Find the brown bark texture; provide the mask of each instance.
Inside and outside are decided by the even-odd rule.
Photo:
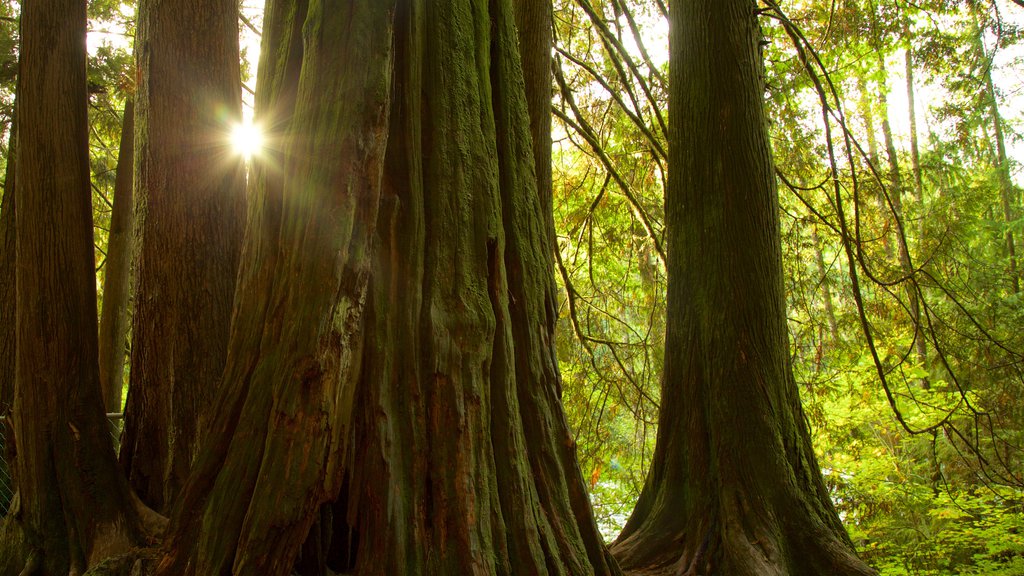
[[[3,196],[0,200],[0,416],[5,416],[0,422],[0,517],[6,514],[13,496],[14,486],[12,470],[16,457],[14,446],[12,422],[9,417],[14,395],[16,335],[15,244],[15,195],[14,191],[16,164],[16,117],[11,124],[12,133],[9,140],[6,173],[3,189]]]
[[[16,271],[17,293],[33,297],[19,299],[16,315],[17,344],[13,417],[17,448],[18,503],[5,520],[0,548],[0,573],[78,574],[94,561],[140,543],[143,528],[128,486],[118,470],[103,411],[97,362],[97,323],[90,178],[88,160],[85,3],[73,0],[31,0],[22,4],[19,85],[16,242],[20,265]]]
[[[382,3],[366,0],[329,12],[320,3],[271,1],[265,19],[257,116],[278,143],[253,176],[250,218],[227,370],[207,445],[177,506],[158,574],[287,574],[314,520],[321,521],[307,545],[308,564],[356,574],[618,574],[599,537],[559,401],[559,377],[554,356],[551,251],[538,194],[526,100],[510,2],[401,0],[393,13]],[[321,504],[338,496],[333,520]]]
[[[522,66],[537,185],[541,206],[541,214],[545,221],[551,249],[555,249],[555,235],[553,213],[552,169],[551,165],[552,151],[551,128],[552,72],[551,74],[553,39],[552,1],[548,0],[513,0],[517,32],[519,36],[519,53]]]
[[[99,367],[105,410],[109,412],[119,412],[122,407],[122,394],[128,320],[127,309],[129,301],[133,210],[134,105],[130,98],[125,105],[117,165],[109,233],[106,263],[104,267],[103,294],[99,325]]]
[[[428,575],[461,574],[618,574],[597,532],[559,399],[560,381],[553,347],[552,250],[538,191],[526,100],[511,4],[507,1],[453,0],[400,1],[396,24],[395,86],[374,268],[368,304],[361,381],[357,395],[353,459],[346,464],[347,488],[341,495],[335,542],[347,548],[332,551],[332,568],[346,573]]]
[[[15,274],[15,190],[17,151],[17,120],[16,113],[12,125],[12,132],[9,142],[5,181],[3,187],[3,197],[0,201],[0,415],[7,415],[13,401],[14,389],[16,327],[15,318],[16,305]]]
[[[223,574],[287,575],[321,505],[339,493],[341,464],[347,457],[353,397],[361,356],[362,316],[370,271],[370,249],[377,217],[387,133],[392,65],[393,3],[367,0],[333,6],[302,0],[271,0],[266,9],[255,119],[270,132],[270,150],[258,163],[251,180],[249,220],[226,369],[204,450],[174,511],[171,534],[156,573],[169,576]]]
[[[753,0],[680,0],[671,6],[670,172],[666,201],[669,273],[666,350],[658,439],[650,473],[633,515],[611,549],[627,573],[697,576],[840,575],[873,573],[858,559],[830,501],[817,464],[789,361],[782,277],[777,198],[763,104],[762,65],[758,48],[760,32]]]
[[[143,0],[138,7],[138,27],[135,47],[138,72],[135,155],[135,233],[136,253],[131,368],[121,460],[131,483],[144,502],[161,511],[167,508],[188,476],[199,445],[202,413],[211,405],[224,368],[245,215],[244,181],[241,158],[231,150],[229,135],[233,124],[241,120],[241,95],[238,36],[238,3],[234,0],[199,0],[184,3],[168,0]]]

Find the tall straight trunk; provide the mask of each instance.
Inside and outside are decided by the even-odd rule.
[[[134,104],[129,98],[125,105],[116,174],[103,287],[103,295],[99,329],[99,370],[105,408],[107,412],[121,411],[122,403],[123,372],[128,324],[127,307],[129,302],[133,200]]]
[[[376,223],[387,134],[392,64],[392,4],[381,0],[361,0],[332,7],[300,0],[271,0],[266,6],[255,118],[270,131],[269,140],[276,143],[255,167],[250,186],[252,200],[227,364],[215,414],[199,461],[174,511],[169,542],[156,573],[164,575],[257,574],[270,576],[288,574],[320,506],[340,492],[341,466],[348,456],[353,396],[361,357],[362,315],[370,270],[370,245]]]
[[[3,197],[0,201],[0,414],[7,414],[13,402],[16,340],[15,323],[16,299],[15,278],[15,189],[17,154],[17,112],[12,122],[8,151],[5,181],[3,187]]]
[[[17,292],[33,296],[19,299],[16,315],[17,344],[13,417],[17,448],[18,508],[6,517],[0,549],[2,574],[79,574],[96,561],[140,543],[143,530],[137,505],[116,463],[104,416],[97,361],[97,320],[88,142],[86,63],[86,4],[76,0],[29,0],[22,5],[19,86],[16,239],[20,265],[15,272]],[[24,566],[17,566],[13,559],[24,559]]]
[[[909,46],[905,53],[905,63],[909,122],[910,126],[911,162],[914,185],[914,195],[919,204],[923,205],[924,198],[922,168],[921,167],[915,103],[914,73],[912,52]],[[927,343],[921,316],[921,306],[916,285],[910,285],[908,289],[908,298],[910,305],[911,318],[915,326],[915,352],[917,363],[927,371],[928,367]],[[918,234],[923,234],[924,223],[922,218],[917,229]],[[921,380],[924,386],[929,386],[929,378]],[[904,265],[905,272],[909,272],[910,265]]]
[[[135,46],[139,79],[136,106],[135,178],[136,192],[136,271],[130,380],[121,458],[132,485],[145,502],[162,511],[174,499],[188,475],[199,444],[202,415],[212,403],[225,363],[236,277],[244,226],[244,178],[241,158],[231,150],[229,135],[233,124],[241,121],[241,94],[238,36],[238,2],[234,0],[199,0],[184,3],[161,0],[142,0],[138,8],[138,28]]]
[[[862,118],[865,124],[865,131],[868,147],[868,158],[872,170],[877,172],[881,177],[882,169],[878,148],[875,123],[875,111],[876,99],[874,93],[870,88],[869,82],[858,75],[857,80],[858,91],[861,95],[858,106]],[[888,209],[884,194],[879,188],[878,193],[874,195],[879,214],[883,215],[882,222],[884,226],[888,228]],[[886,255],[891,258],[895,255],[888,234],[882,234],[881,238]]]
[[[1011,178],[1009,160],[1007,156],[1004,131],[991,71],[991,65],[985,67],[985,78],[986,86],[992,118],[992,125],[996,149],[996,167],[999,179],[1000,201],[1003,219],[1007,226],[1004,238],[1008,264],[1008,274],[1013,294],[1020,294],[1020,272],[1017,260],[1015,238],[1011,226],[1014,221],[1017,208],[1015,198],[1016,193]]]
[[[830,500],[814,455],[788,353],[777,196],[763,103],[762,67],[758,44],[761,39],[754,0],[678,0],[670,10],[670,117],[671,143],[666,209],[668,240],[668,273],[666,353],[658,436],[652,466],[637,506],[612,549],[624,570],[651,575],[799,576],[872,574],[856,556]]]
[[[881,124],[888,167],[888,198],[890,203],[887,207],[891,212],[896,223],[895,232],[897,243],[899,269],[905,277],[903,282],[907,299],[907,306],[912,324],[914,343],[915,359],[918,365],[923,367],[927,366],[927,346],[920,317],[921,307],[916,285],[910,278],[914,273],[910,257],[904,206],[904,196],[905,186],[899,164],[899,160],[888,115],[887,83],[883,81],[878,98],[881,115]],[[879,68],[884,79],[887,75],[884,63],[879,55]],[[928,388],[929,382],[927,378],[920,380],[921,385]]]
[[[815,262],[822,279],[820,283],[824,298],[824,302],[829,331],[833,344],[837,344],[839,339],[839,332],[837,318],[835,312],[834,301],[831,288],[828,279],[828,270],[825,264],[824,258],[821,246],[821,242],[816,226],[812,230],[812,242],[815,253]]]
[[[15,117],[12,121],[10,138],[8,146],[7,170],[3,187],[3,196],[0,200],[0,415],[8,416],[13,402],[16,346],[16,336],[15,243],[15,188],[17,125]],[[10,419],[5,418],[0,423],[0,517],[5,515],[12,501],[14,486],[12,471],[15,458],[13,431]]]
[[[920,158],[916,111],[916,104],[913,54],[909,45],[905,52],[905,64],[906,86],[908,102],[908,116],[909,120],[912,168],[914,181],[914,192],[918,201],[923,201],[923,176]]]

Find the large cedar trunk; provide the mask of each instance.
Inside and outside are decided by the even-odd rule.
[[[376,222],[387,127],[392,69],[392,4],[381,0],[363,0],[330,7],[301,0],[269,0],[265,16],[256,117],[270,133],[271,148],[251,179],[249,221],[224,382],[204,450],[174,512],[171,535],[157,573],[169,576],[234,574],[287,575],[321,505],[339,492],[341,464],[346,458],[351,425],[352,400],[360,355],[362,314],[370,268],[370,246]]]
[[[774,575],[871,574],[871,570],[858,559],[830,501],[814,455],[789,360],[782,276],[777,197],[762,102],[763,86],[756,5],[752,0],[679,0],[671,6],[671,154],[666,206],[669,251],[666,355],[658,438],[650,475],[632,516],[612,549],[625,571],[640,574],[759,576]]]
[[[323,503],[341,493],[332,567],[361,574],[615,574],[598,535],[558,398],[559,382],[553,347],[551,252],[537,190],[527,113],[510,3],[502,0],[401,1],[395,14],[381,2],[366,0],[335,12],[294,0],[268,3],[257,113],[282,145],[255,174],[250,220],[223,392],[207,447],[175,510],[172,535],[158,574],[286,574]]]
[[[224,368],[239,255],[244,227],[244,182],[241,159],[231,151],[229,135],[233,124],[241,120],[241,95],[238,37],[238,4],[236,0],[200,0],[184,3],[167,0],[144,0],[139,4],[136,46],[138,76],[136,148],[136,271],[130,382],[121,459],[133,487],[146,503],[161,511],[172,501],[187,477],[197,451],[203,413],[212,402]]]
[[[132,100],[128,99],[125,105],[120,142],[108,240],[107,258],[104,268],[103,295],[99,331],[99,370],[105,408],[107,412],[119,412],[122,406],[122,392],[127,331],[132,237],[133,189],[134,108]]]
[[[373,280],[367,310],[363,371],[358,392],[354,459],[346,466],[347,489],[341,498],[344,551],[332,550],[332,568],[356,574],[444,575],[449,574],[607,574],[616,573],[597,532],[559,400],[559,380],[552,339],[554,316],[551,244],[537,188],[525,95],[510,2],[502,0],[400,1],[396,27],[396,80]]]
[[[20,500],[6,519],[0,544],[0,568],[4,576],[18,574],[22,568],[16,560],[25,560],[25,574],[80,574],[90,563],[141,542],[143,530],[132,495],[118,469],[103,412],[97,364],[97,318],[88,153],[86,63],[86,6],[77,0],[31,0],[22,4],[19,79],[16,245],[22,264],[15,273],[18,294],[32,294],[19,300],[16,315],[17,344],[13,417],[18,455],[16,465]]]

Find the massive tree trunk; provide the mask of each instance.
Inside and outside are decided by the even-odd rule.
[[[238,4],[236,0],[205,0],[183,3],[166,0],[144,0],[139,4],[136,46],[138,76],[136,160],[136,271],[130,383],[121,458],[132,485],[146,504],[164,510],[186,480],[198,447],[203,412],[212,402],[224,368],[238,261],[244,227],[244,182],[241,159],[231,151],[229,135],[233,124],[241,120],[241,95],[238,37]]]
[[[679,0],[671,6],[671,147],[669,184],[666,197],[669,261],[666,355],[658,438],[650,474],[633,514],[612,550],[626,571],[644,574],[758,576],[774,575],[871,574],[871,570],[858,559],[830,501],[815,458],[790,365],[783,292],[777,197],[762,102],[763,86],[756,4],[751,0]]]
[[[365,0],[333,6],[302,0],[270,0],[266,9],[255,118],[270,131],[271,151],[259,161],[251,182],[249,222],[224,382],[204,450],[174,512],[172,532],[157,573],[171,576],[225,574],[287,575],[320,505],[339,493],[342,462],[347,459],[353,397],[360,358],[362,314],[370,269],[370,246],[376,221],[387,135],[392,63],[392,2]]]
[[[319,3],[274,0],[266,13],[257,116],[277,133],[284,150],[265,161],[252,182],[254,196],[223,393],[208,445],[175,511],[173,532],[158,574],[286,574],[323,501],[341,494],[334,569],[361,574],[610,574],[615,572],[598,535],[558,398],[559,384],[552,338],[551,251],[537,191],[528,118],[510,3],[506,0],[401,0],[394,11],[378,0],[355,1],[347,10],[326,11]]]
[[[617,573],[596,529],[559,400],[559,376],[553,350],[552,249],[537,187],[527,109],[509,1],[459,0],[401,1],[396,26],[396,78],[375,265],[367,313],[362,377],[357,402],[355,452],[342,502],[347,513],[343,534],[349,548],[335,557],[334,569],[359,574],[555,574],[576,575]]]
[[[132,495],[117,466],[103,411],[97,362],[97,321],[87,123],[86,50],[86,5],[78,0],[29,0],[22,5],[19,81],[16,241],[20,264],[15,273],[18,294],[32,294],[19,300],[16,315],[17,344],[13,420],[19,457],[16,464],[20,501],[7,517],[0,546],[0,568],[5,576],[17,574],[23,569],[13,559],[25,559],[24,574],[81,574],[90,563],[140,542],[143,530]]]
[[[125,352],[126,344],[130,279],[132,235],[133,193],[134,104],[130,98],[125,104],[118,158],[104,276],[102,305],[99,330],[99,368],[105,408],[107,412],[121,411]]]

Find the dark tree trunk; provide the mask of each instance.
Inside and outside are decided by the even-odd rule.
[[[232,124],[241,120],[241,95],[238,37],[238,4],[236,0],[201,0],[183,3],[164,0],[144,0],[139,4],[136,49],[138,75],[136,149],[136,270],[130,381],[121,459],[133,487],[146,503],[161,511],[173,500],[187,477],[197,451],[204,410],[211,405],[224,368],[244,221],[244,181],[241,159],[231,150],[229,136]]]
[[[392,65],[392,5],[383,0],[362,0],[332,7],[300,0],[270,0],[265,16],[256,116],[269,130],[274,147],[257,167],[252,179],[248,229],[224,381],[203,452],[175,510],[171,535],[157,573],[165,575],[287,575],[321,505],[339,493],[341,465],[348,457],[353,395],[361,357],[362,315],[370,268],[370,246],[376,221],[387,133]]]
[[[22,5],[19,80],[16,240],[20,263],[15,275],[18,293],[33,295],[19,300],[16,315],[17,344],[13,420],[19,457],[16,463],[20,501],[6,518],[0,549],[4,576],[18,574],[22,567],[11,562],[12,558],[25,559],[25,574],[80,574],[93,562],[140,543],[144,531],[137,504],[117,466],[103,411],[97,361],[97,323],[90,178],[88,156],[86,60],[86,5],[78,0],[30,0]]]
[[[16,301],[15,278],[15,189],[17,154],[17,121],[16,112],[12,123],[2,201],[0,201],[0,415],[5,415],[9,412],[14,396],[15,351],[15,321]]]
[[[16,456],[14,449],[13,428],[9,417],[14,395],[16,326],[15,253],[15,195],[14,190],[16,166],[16,117],[12,120],[2,201],[0,199],[0,415],[5,417],[0,423],[0,518],[7,513],[14,493],[14,482],[12,470]]]
[[[539,193],[511,6],[507,1],[455,0],[400,1],[396,27],[396,79],[373,279],[367,310],[362,377],[357,402],[354,464],[348,465],[349,488],[341,497],[348,523],[339,531],[348,546],[332,568],[358,574],[556,574],[577,575],[617,573],[597,531],[559,400],[560,381],[553,349],[552,246]]]
[[[665,365],[658,439],[650,473],[635,511],[612,549],[626,571],[644,574],[758,576],[773,575],[872,574],[871,570],[858,559],[830,501],[815,458],[790,365],[784,304],[777,197],[762,101],[763,89],[756,4],[751,0],[680,0],[671,5],[671,146],[669,184],[666,197],[669,276]]]
[[[105,408],[107,412],[121,411],[122,399],[123,373],[128,325],[127,307],[129,302],[133,201],[134,104],[130,98],[125,104],[118,158],[104,276],[102,305],[99,329],[99,370]]]

